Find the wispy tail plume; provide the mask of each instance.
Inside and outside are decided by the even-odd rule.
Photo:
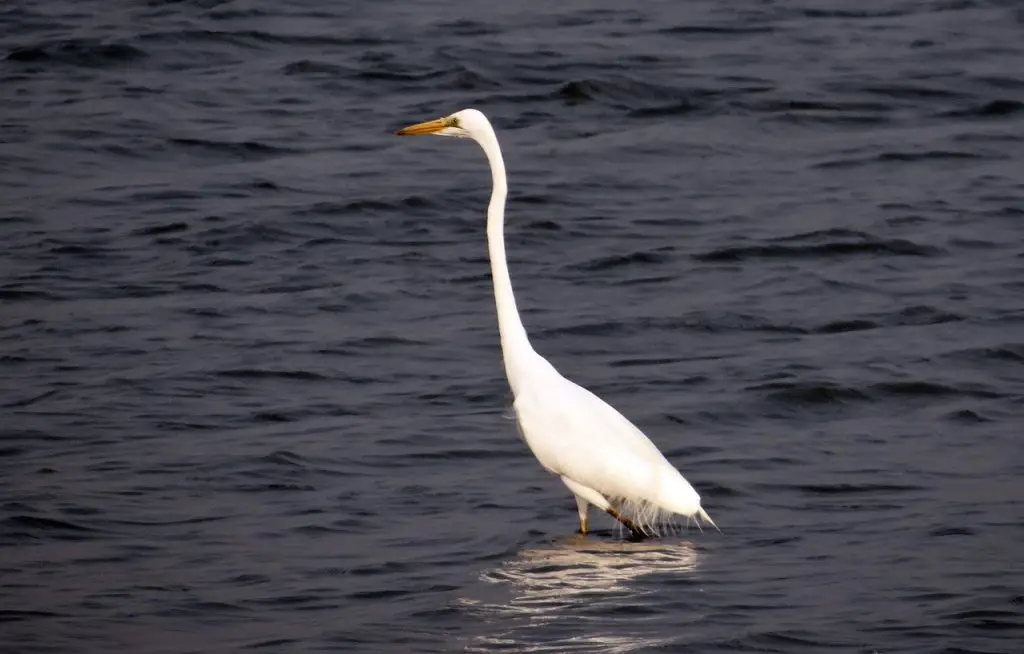
[[[698,508],[698,518],[703,520],[707,523],[714,527],[719,533],[722,533],[720,527],[719,529],[707,512],[702,508]]]

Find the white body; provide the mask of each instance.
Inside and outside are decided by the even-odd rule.
[[[469,108],[445,118],[402,129],[399,134],[434,134],[472,138],[483,148],[492,170],[493,188],[488,210],[487,236],[501,342],[507,378],[515,398],[514,407],[520,432],[542,467],[559,476],[576,497],[582,530],[586,532],[587,504],[594,504],[643,534],[656,532],[660,512],[679,514],[714,524],[702,508],[699,495],[644,434],[614,408],[589,391],[562,376],[548,361],[533,350],[517,311],[506,260],[504,240],[504,212],[507,188],[503,158],[493,129],[483,113]]]
[[[694,517],[701,510],[699,495],[644,434],[618,411],[589,391],[559,374],[555,368],[539,355],[531,351],[533,361],[523,367],[527,381],[515,394],[514,407],[520,430],[529,447],[544,468],[599,495],[600,499],[584,493],[582,499],[603,509],[623,503],[648,503],[668,512]],[[567,484],[579,496],[579,489]]]

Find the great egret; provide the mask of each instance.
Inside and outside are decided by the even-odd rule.
[[[718,528],[701,505],[699,495],[642,432],[615,409],[589,391],[567,379],[532,348],[516,306],[506,260],[504,237],[504,214],[507,192],[505,167],[496,135],[488,119],[476,109],[466,109],[442,118],[412,125],[397,131],[398,135],[440,135],[474,139],[483,149],[491,168],[493,187],[487,213],[488,246],[505,372],[514,397],[514,407],[519,431],[541,465],[559,477],[576,497],[581,533],[586,533],[588,506],[593,503],[627,527],[635,539],[657,533],[662,512],[680,514],[699,523],[701,519]]]

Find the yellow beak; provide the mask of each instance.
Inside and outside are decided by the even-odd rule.
[[[423,135],[432,134],[450,126],[450,120],[446,117],[433,120],[412,125],[401,129],[396,132],[397,135]]]

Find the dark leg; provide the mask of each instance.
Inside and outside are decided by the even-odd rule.
[[[630,530],[632,540],[642,540],[648,535],[628,518],[622,515],[612,507],[609,507],[606,512]]]

